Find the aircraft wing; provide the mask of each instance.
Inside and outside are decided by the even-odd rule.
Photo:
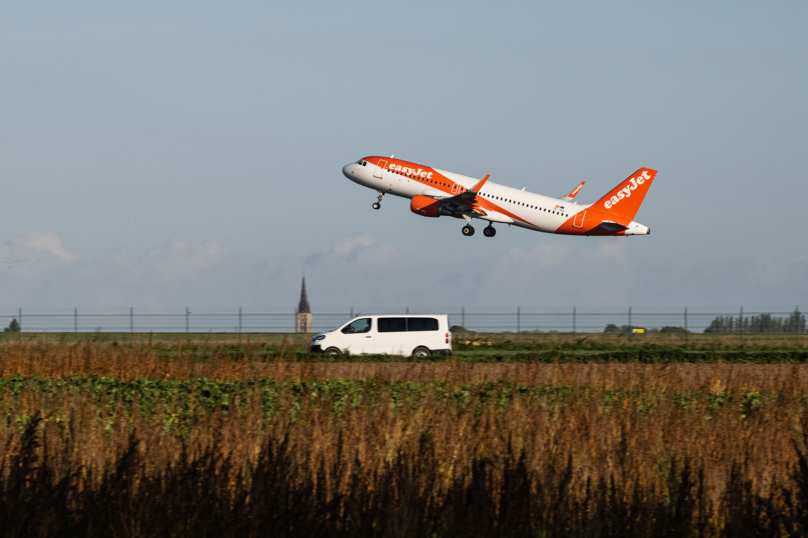
[[[463,192],[459,194],[441,199],[442,203],[449,203],[466,208],[471,209],[473,213],[484,216],[486,212],[477,206],[477,196],[480,190],[488,180],[491,174],[487,175],[471,189]]]

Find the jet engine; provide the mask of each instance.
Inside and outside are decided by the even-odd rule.
[[[411,206],[411,211],[419,215],[427,217],[438,217],[442,215],[449,216],[453,214],[452,210],[445,206],[438,200],[422,195],[416,195],[412,197]]]

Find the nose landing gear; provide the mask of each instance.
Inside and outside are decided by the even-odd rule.
[[[378,196],[377,199],[378,201],[372,205],[373,209],[377,210],[381,208],[380,203],[384,194],[385,193],[381,191],[377,191]]]
[[[486,237],[493,237],[496,235],[496,231],[493,227],[493,226],[489,224],[485,229],[484,227],[484,232],[483,232]]]
[[[469,225],[467,225],[462,228],[462,232],[464,236],[470,236],[474,235],[475,231],[473,227]]]

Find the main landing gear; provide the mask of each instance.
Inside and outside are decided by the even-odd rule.
[[[374,202],[372,208],[376,210],[380,209],[380,203],[385,193],[381,191],[377,191],[378,196],[377,199],[378,200],[375,204]]]
[[[475,229],[469,224],[468,224],[462,228],[462,232],[464,236],[471,236],[475,234]],[[483,232],[486,237],[493,237],[496,235],[496,231],[491,224],[484,228]]]

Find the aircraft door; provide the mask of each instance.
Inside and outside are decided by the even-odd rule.
[[[383,169],[386,168],[388,160],[381,160],[378,165],[375,171],[374,172],[374,177],[381,179],[383,177],[382,172]]]
[[[586,211],[584,210],[579,212],[575,215],[575,217],[573,223],[573,227],[578,228],[582,228],[583,226]]]

